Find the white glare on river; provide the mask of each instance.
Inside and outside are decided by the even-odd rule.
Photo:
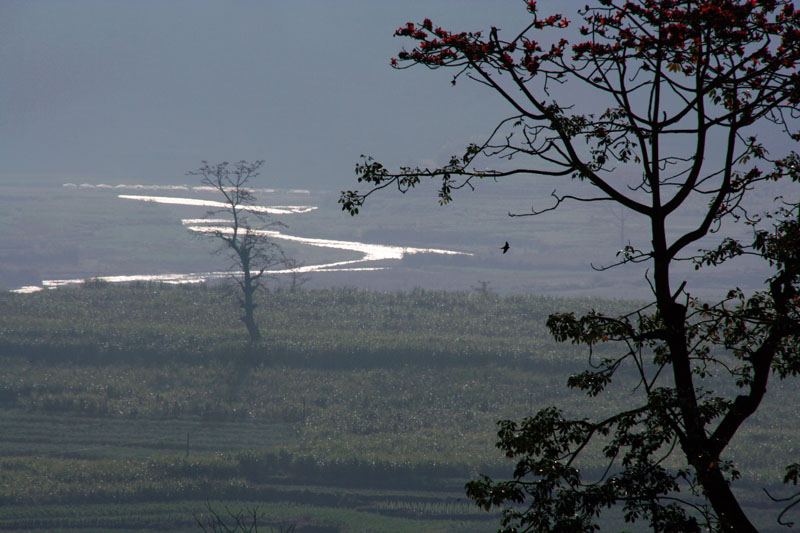
[[[400,260],[406,255],[425,253],[448,255],[473,255],[469,253],[439,249],[405,247],[357,242],[293,236],[270,230],[258,230],[258,233],[266,235],[275,240],[291,241],[311,246],[353,251],[362,255],[354,260],[303,266],[291,269],[281,269],[269,271],[273,274],[316,272],[349,272],[383,270],[384,266],[355,266],[362,263],[390,260]],[[200,283],[211,280],[229,277],[232,272],[203,272],[205,273],[105,276],[94,278],[106,282],[116,283],[156,281],[171,284]],[[154,196],[118,195],[122,199],[190,206],[224,208],[224,203],[198,199]],[[233,232],[229,226],[213,226],[208,224],[227,223],[225,219],[200,218],[182,219],[182,223],[191,231],[199,233],[224,232]],[[271,214],[301,214],[310,212],[318,208],[313,206],[247,206],[247,211]],[[26,293],[33,292],[47,288],[55,288],[66,285],[83,283],[85,279],[67,279],[65,280],[44,280],[41,286],[29,286],[18,289],[12,292]]]
[[[179,205],[210,207],[221,209],[227,208],[227,204],[222,202],[189,198],[150,196],[126,195],[118,195],[119,198],[149,202]],[[244,210],[256,213],[279,214],[293,214],[306,213],[317,209],[317,207],[307,206],[261,206],[249,205],[242,208]]]

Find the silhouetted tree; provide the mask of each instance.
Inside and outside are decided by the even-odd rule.
[[[442,167],[389,169],[367,156],[356,167],[358,180],[372,187],[367,192],[342,191],[341,207],[355,215],[369,194],[392,185],[404,193],[425,179],[438,180],[440,203],[449,203],[453,190],[472,186],[478,179],[512,176],[571,177],[593,187],[595,195],[554,194],[554,206],[524,214],[530,216],[561,207],[564,202],[612,202],[649,220],[649,244],[641,249],[628,244],[618,253],[619,264],[646,262],[653,303],[625,316],[555,314],[547,322],[556,339],[593,346],[612,342],[615,355],[594,356],[590,369],[569,377],[568,385],[594,396],[602,393],[623,368],[631,368],[638,377],[634,390],[640,394],[638,404],[600,420],[566,418],[555,406],[519,422],[501,420],[498,447],[517,462],[512,481],[497,482],[485,476],[466,485],[468,494],[483,508],[503,507],[503,531],[593,531],[603,509],[619,505],[627,522],[646,521],[655,531],[756,531],[730,487],[740,474],[724,453],[743,423],[759,408],[771,376],[783,379],[800,373],[800,233],[797,186],[800,158],[791,148],[796,140],[800,97],[800,15],[790,0],[601,0],[578,12],[583,21],[578,42],[571,45],[563,36],[575,35],[562,15],[539,16],[536,2],[527,2],[527,26],[505,38],[497,27],[485,32],[451,32],[428,21],[402,26],[395,34],[417,41],[412,51],[401,51],[391,65],[399,67],[455,68],[453,83],[464,76],[491,89],[514,109],[481,144],[472,144]],[[693,297],[693,279],[675,274],[675,261],[690,258],[697,268],[714,267],[744,255],[761,257],[773,270],[763,290],[748,295],[735,286],[716,304]],[[711,251],[689,248],[731,219],[753,226],[752,241],[723,238]],[[747,201],[751,190],[782,179],[791,193],[759,216]],[[582,455],[592,441],[599,441],[608,464],[605,472],[587,480],[580,469]],[[664,459],[680,453],[684,467],[668,467]],[[798,481],[797,464],[788,466],[785,482]],[[727,376],[735,393],[726,394],[716,386]],[[685,208],[689,204],[706,206],[694,220]],[[484,170],[491,159],[504,161],[498,170]],[[563,90],[572,83],[583,87],[582,93]]]
[[[232,263],[232,276],[241,292],[238,300],[243,312],[240,318],[247,328],[251,341],[255,342],[261,340],[261,333],[253,315],[257,305],[254,300],[255,293],[264,286],[268,269],[285,264],[287,260],[281,248],[269,238],[268,228],[282,224],[268,220],[266,212],[254,206],[256,199],[251,188],[251,180],[259,175],[259,170],[265,161],[261,160],[253,162],[240,161],[231,165],[227,162],[213,164],[203,161],[199,169],[187,173],[193,176],[199,176],[203,185],[213,188],[222,196],[220,207],[209,211],[208,217],[224,215],[230,218],[224,224],[205,227],[203,231],[222,243],[217,253],[229,255]],[[251,225],[251,221],[256,221],[256,226]]]
[[[286,264],[286,268],[290,270],[290,275],[289,288],[290,292],[294,292],[310,281],[311,277],[310,273],[304,269],[305,263],[292,258],[288,258]]]
[[[199,516],[195,515],[195,520],[204,533],[258,533],[259,529],[258,524],[259,518],[263,519],[257,506],[245,511],[241,510],[233,511],[225,505],[225,516],[216,511],[208,501],[207,503],[207,514]],[[296,529],[294,523],[285,527],[279,526],[278,533],[293,533]],[[272,527],[268,525],[270,533],[274,533],[277,531]],[[262,528],[261,531],[267,531]]]

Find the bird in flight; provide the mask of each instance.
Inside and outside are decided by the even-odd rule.
[[[503,252],[503,254],[507,253],[508,249],[509,251],[510,246],[507,240],[504,245],[500,248]]]

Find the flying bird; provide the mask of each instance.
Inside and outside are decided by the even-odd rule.
[[[500,249],[502,250],[503,254],[507,253],[508,249],[509,251],[510,246],[507,240],[504,245]]]

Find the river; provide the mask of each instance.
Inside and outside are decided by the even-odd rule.
[[[423,254],[456,255],[473,255],[467,252],[443,249],[400,246],[320,238],[301,237],[274,230],[256,230],[274,241],[289,241],[303,245],[355,252],[360,257],[350,260],[304,265],[289,269],[281,267],[267,272],[273,274],[376,271],[388,268],[391,261],[399,261],[408,255]],[[228,271],[199,272],[156,274],[134,274],[95,276],[91,278],[110,283],[157,282],[172,284],[200,283],[228,277],[237,273]],[[211,208],[210,213],[225,209],[226,203],[194,197],[117,194],[118,199],[159,204]],[[185,218],[180,221],[188,230],[195,233],[232,232],[232,228],[227,225],[228,219],[209,217],[202,218]],[[184,186],[132,185],[83,184],[79,185],[68,183],[63,187],[79,189],[122,189],[127,188],[195,192],[207,192],[209,188]],[[300,205],[249,205],[246,209],[252,213],[275,215],[303,215],[317,210],[318,206]],[[42,280],[41,284],[21,287],[11,292],[28,293],[82,283],[88,278]],[[269,189],[260,192],[274,192]]]

